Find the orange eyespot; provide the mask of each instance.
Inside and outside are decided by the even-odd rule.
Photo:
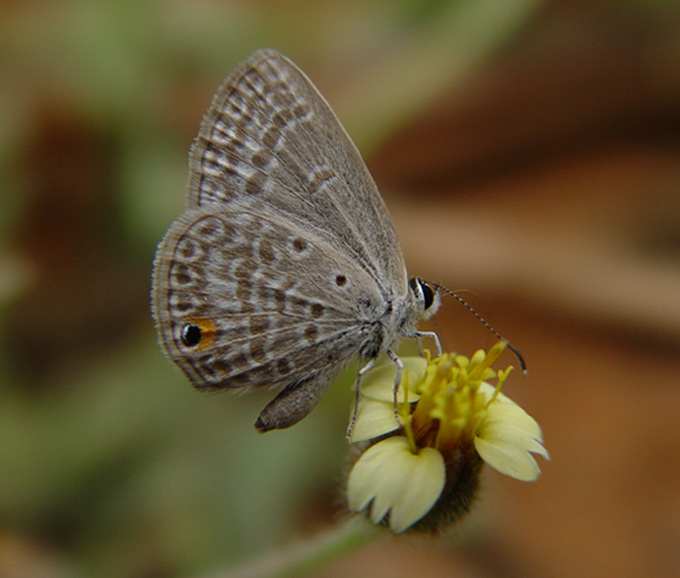
[[[180,338],[184,346],[201,350],[209,346],[214,342],[216,333],[216,328],[212,319],[206,318],[200,319],[186,319],[181,329]]]

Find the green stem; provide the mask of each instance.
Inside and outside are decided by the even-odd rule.
[[[380,535],[380,530],[367,522],[361,517],[354,517],[331,529],[306,541],[301,541],[286,548],[269,553],[258,559],[229,570],[214,573],[204,578],[302,578],[315,570],[360,548]]]

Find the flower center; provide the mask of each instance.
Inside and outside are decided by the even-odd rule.
[[[496,399],[508,371],[498,373],[498,383],[494,396],[490,400],[478,390],[482,382],[497,377],[496,372],[490,367],[498,358],[505,347],[502,343],[489,350],[488,354],[480,350],[470,358],[446,354],[428,365],[425,377],[418,391],[420,398],[405,428],[414,448],[432,447],[438,450],[447,458],[454,459],[461,449],[472,444],[476,433],[486,420],[488,415],[488,408]]]

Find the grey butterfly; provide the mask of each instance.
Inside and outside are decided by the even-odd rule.
[[[355,390],[358,396],[361,375],[385,352],[401,367],[392,349],[400,338],[427,335],[416,331],[416,322],[433,314],[439,303],[437,287],[416,278],[408,280],[402,254],[388,211],[363,160],[330,107],[305,74],[288,59],[274,50],[259,50],[242,63],[218,89],[190,151],[188,190],[184,212],[174,221],[158,247],[154,265],[152,306],[161,346],[197,389],[216,390],[271,386],[281,391],[262,411],[254,426],[261,431],[289,427],[308,415],[348,362],[358,357],[364,364],[358,375]]]

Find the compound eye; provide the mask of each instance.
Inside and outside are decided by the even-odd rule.
[[[435,299],[434,292],[430,286],[418,278],[413,276],[408,282],[409,286],[415,295],[417,296],[421,294],[423,299],[424,311],[428,310],[433,304]]]
[[[423,293],[424,303],[424,310],[428,310],[432,305],[434,301],[434,293],[432,289],[429,285],[420,282],[420,286]]]

